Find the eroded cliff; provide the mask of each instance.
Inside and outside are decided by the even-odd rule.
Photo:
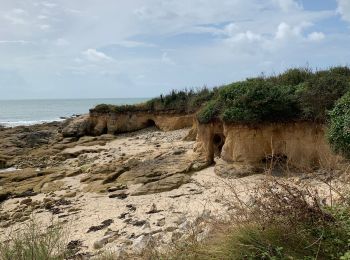
[[[92,112],[88,115],[83,116],[70,122],[63,130],[63,135],[67,137],[73,136],[80,137],[86,135],[98,136],[104,134],[115,134],[135,131],[149,127],[154,126],[164,131],[175,130],[193,126],[194,114],[155,113],[153,113],[142,111],[132,111],[134,112],[116,113],[104,113]]]
[[[261,124],[256,126],[238,125],[228,124],[217,121],[206,124],[199,124],[197,136],[196,151],[200,153],[208,163],[214,162],[214,157],[218,156],[227,164],[245,165],[245,167],[251,167],[268,166],[277,162],[285,164],[287,166],[306,170],[321,167],[334,167],[342,158],[333,153],[325,137],[325,125],[308,122],[272,123]]]

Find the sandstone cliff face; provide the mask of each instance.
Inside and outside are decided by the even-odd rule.
[[[309,169],[316,167],[330,167],[341,158],[333,154],[325,138],[325,126],[309,122],[299,122],[275,124],[265,124],[255,127],[251,127],[239,125],[228,125],[217,122],[212,124],[199,125],[197,137],[197,151],[203,154],[208,162],[212,162],[215,153],[220,153],[222,159],[227,162],[249,165],[258,165],[264,163],[272,158],[283,158],[286,164],[292,166],[300,168]]]
[[[134,131],[153,126],[165,131],[181,129],[187,127],[191,127],[193,123],[194,115],[155,114],[144,112],[129,112],[121,114],[121,113],[94,113],[73,120],[68,126],[63,129],[63,136],[73,136],[80,137],[86,135],[93,135],[98,136],[104,134],[114,134]]]

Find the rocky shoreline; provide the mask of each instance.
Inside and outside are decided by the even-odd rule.
[[[248,174],[237,174],[238,166],[233,165],[231,179],[221,173],[228,170],[219,157],[215,157],[216,167],[210,165],[196,149],[197,144],[193,137],[193,129],[187,128],[165,132],[155,127],[150,127],[137,131],[115,135],[103,134],[99,136],[65,137],[62,133],[73,119],[67,121],[0,129],[0,165],[2,169],[13,167],[0,173],[0,241],[4,242],[34,220],[44,227],[57,223],[63,226],[67,233],[67,246],[75,251],[75,259],[89,259],[107,250],[121,257],[126,254],[140,252],[152,242],[160,248],[165,248],[196,230],[196,239],[200,240],[206,237],[210,230],[210,221],[221,221],[227,219],[234,210],[231,197],[239,195],[243,199],[248,199],[251,190],[264,179],[264,175],[256,173],[250,169],[238,170]]]
[[[69,231],[69,243],[76,246],[77,255],[91,256],[102,249],[111,249],[117,252],[135,252],[143,249],[149,239],[155,239],[161,244],[165,245],[185,234],[187,229],[203,215],[224,216],[228,206],[220,198],[225,189],[220,187],[220,182],[212,167],[204,169],[206,165],[193,150],[194,141],[185,141],[189,128],[166,132],[161,131],[154,127],[115,136],[108,134],[98,136],[70,137],[64,138],[61,133],[67,122],[55,122],[39,125],[10,128],[1,128],[0,133],[1,168],[16,167],[16,171],[4,171],[0,173],[0,239],[4,241],[20,230],[22,226],[34,218],[45,226],[53,220],[63,224]]]

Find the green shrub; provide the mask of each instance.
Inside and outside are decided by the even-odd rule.
[[[197,116],[198,119],[200,123],[208,123],[213,119],[218,116],[218,114],[220,110],[217,100],[211,100],[201,109]]]
[[[199,112],[197,117],[201,123],[206,123],[215,118],[220,116],[225,122],[236,123],[242,123],[246,124],[257,123],[265,121],[286,121],[298,116],[299,112],[298,106],[295,94],[297,87],[274,85],[274,84],[263,79],[251,79],[246,81],[236,83],[220,88],[216,97],[216,99],[209,102]]]
[[[252,124],[264,122],[275,122],[297,120],[308,120],[313,121],[326,122],[327,118],[327,111],[332,109],[337,100],[350,90],[350,68],[346,67],[334,67],[327,70],[313,72],[310,68],[298,68],[290,69],[276,76],[251,78],[244,81],[234,83],[217,88],[211,90],[205,87],[201,89],[193,90],[172,90],[169,94],[158,97],[141,104],[117,106],[102,104],[95,107],[92,111],[104,113],[114,112],[119,113],[136,111],[159,112],[167,112],[183,114],[193,113],[198,111],[197,118],[202,123],[207,123],[216,118],[219,118],[226,122],[231,123]]]
[[[266,80],[278,85],[286,85],[293,86],[298,85],[305,82],[307,80],[313,75],[312,70],[308,68],[292,68],[279,75],[270,77],[266,79]]]
[[[350,78],[347,74],[347,69],[338,67],[339,68],[334,68],[328,71],[321,71],[317,72],[309,79],[305,83],[304,87],[304,91],[300,93],[300,99],[301,107],[303,111],[303,117],[306,119],[316,120],[321,121],[325,121],[327,118],[327,110],[332,109],[336,101],[346,93],[350,88]]]
[[[197,111],[201,106],[207,102],[212,99],[215,94],[216,89],[212,90],[205,87],[195,90],[192,89],[188,90],[172,90],[169,94],[165,95],[160,95],[160,97],[154,98],[144,103],[137,104],[133,105],[111,105],[101,104],[90,110],[90,112],[107,113],[120,113],[137,111],[156,112],[165,112],[169,111],[179,113],[192,113]]]
[[[230,88],[226,88],[222,95],[223,99],[226,102],[222,117],[225,122],[242,123],[256,123],[266,121],[285,121],[297,116],[299,112],[297,106],[294,94],[295,91],[294,87],[274,85],[263,80],[252,80],[232,85]]]
[[[330,118],[330,122],[328,131],[327,135],[329,142],[334,150],[334,151],[343,155],[348,158],[350,158],[350,92],[346,93],[337,103],[333,109],[329,113]]]

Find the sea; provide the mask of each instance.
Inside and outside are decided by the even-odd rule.
[[[55,121],[61,121],[68,117],[76,115],[87,114],[89,110],[99,104],[107,104],[120,105],[141,103],[148,100],[148,98],[107,98],[103,99],[51,99],[29,100],[0,100],[0,126],[9,127],[24,125],[30,125]]]

